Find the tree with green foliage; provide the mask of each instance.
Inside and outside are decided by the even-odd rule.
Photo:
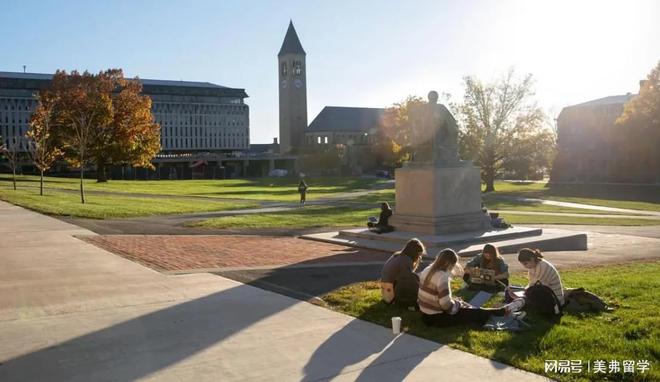
[[[625,104],[623,112],[616,122],[619,127],[617,132],[625,153],[625,157],[630,162],[627,171],[639,174],[641,178],[648,177],[647,181],[660,181],[660,132],[660,61],[648,75],[646,80],[641,81],[639,94]]]
[[[550,165],[555,146],[554,134],[546,126],[546,117],[542,110],[533,102],[532,75],[527,75],[521,80],[517,79],[513,70],[509,70],[504,77],[490,83],[485,83],[472,76],[465,77],[465,91],[463,102],[453,107],[455,113],[462,126],[459,133],[459,147],[461,158],[471,160],[477,165],[481,167],[482,179],[486,185],[486,192],[494,191],[494,181],[507,169],[524,172],[537,171]]]

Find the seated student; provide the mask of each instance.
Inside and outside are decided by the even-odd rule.
[[[381,211],[377,222],[368,221],[367,224],[369,230],[378,234],[391,232],[395,229],[388,224],[389,220],[393,213],[392,210],[387,202],[383,202],[381,205]]]
[[[493,244],[486,244],[483,249],[481,254],[479,254],[466,263],[466,271],[463,277],[464,281],[468,284],[469,288],[475,290],[483,290],[492,293],[503,290],[509,285],[509,279],[508,266],[499,253],[498,249]],[[491,282],[473,283],[469,271],[474,268],[493,270],[495,274]]]
[[[443,249],[436,257],[435,261],[420,273],[420,286],[418,296],[418,302],[422,317],[422,321],[428,326],[446,326],[472,324],[484,325],[491,315],[508,315],[522,308],[525,299],[518,299],[498,309],[476,308],[458,299],[452,298],[450,283],[452,273],[461,272],[457,254],[452,249]]]
[[[526,290],[539,283],[550,288],[557,298],[560,306],[563,306],[565,301],[563,286],[558,272],[552,264],[544,259],[542,253],[537,249],[524,248],[519,251],[518,258],[519,262],[528,270],[528,276],[529,282],[525,289]],[[511,288],[506,292],[509,299],[515,297],[512,293],[515,288]]]
[[[395,253],[387,260],[382,269],[381,276],[381,292],[383,301],[389,304],[395,302],[408,306],[414,306],[416,303],[419,280],[415,272],[425,251],[424,245],[418,239],[414,238],[409,240],[401,251]]]

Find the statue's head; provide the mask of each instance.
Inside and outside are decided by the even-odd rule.
[[[436,91],[433,90],[429,92],[428,95],[429,104],[436,104],[438,100],[439,95],[438,94]]]

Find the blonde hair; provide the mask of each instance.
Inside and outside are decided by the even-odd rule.
[[[427,285],[435,273],[440,270],[454,274],[460,273],[461,266],[458,262],[458,256],[454,250],[447,248],[440,251],[436,256],[434,261],[431,265],[428,273],[423,281],[422,285]]]

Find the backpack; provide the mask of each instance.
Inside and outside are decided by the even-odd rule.
[[[407,308],[415,305],[416,307],[419,287],[419,279],[417,275],[413,273],[409,273],[401,275],[397,278],[394,284],[394,293],[395,297],[394,301],[396,305]]]
[[[562,313],[562,306],[554,292],[548,286],[544,285],[537,281],[535,284],[527,288],[525,292],[525,306],[531,310],[545,316],[560,316]]]
[[[604,300],[598,296],[592,293],[587,291],[583,288],[577,288],[567,292],[565,297],[566,301],[564,308],[566,311],[574,313],[585,312],[597,312],[610,311],[612,310]]]

